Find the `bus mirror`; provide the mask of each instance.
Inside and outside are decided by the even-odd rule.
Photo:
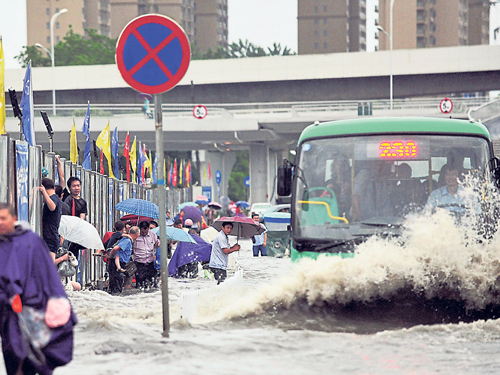
[[[493,175],[494,183],[497,188],[500,188],[500,160],[498,157],[494,157],[494,158],[490,160],[490,167]]]
[[[278,168],[277,191],[279,196],[288,196],[291,194],[292,176],[292,165],[285,158],[283,165]]]

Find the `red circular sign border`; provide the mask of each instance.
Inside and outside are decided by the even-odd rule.
[[[193,108],[193,116],[197,119],[201,120],[205,118],[206,118],[207,114],[208,114],[208,110],[207,110],[206,106],[199,104],[200,105],[195,105]],[[196,116],[195,111],[197,107],[203,107],[205,110],[205,115],[202,117],[201,118]]]
[[[157,94],[165,92],[176,86],[184,76],[188,69],[191,57],[191,53],[189,41],[181,26],[171,19],[163,15],[151,14],[147,14],[136,18],[129,22],[122,31],[118,39],[116,51],[116,62],[121,75],[128,85],[137,91],[152,94]],[[168,27],[176,36],[179,40],[183,53],[181,64],[177,72],[172,79],[163,84],[154,86],[145,85],[128,76],[123,59],[123,52],[125,43],[131,33],[139,27],[150,23],[156,23]]]
[[[452,100],[448,98],[445,98],[441,100],[439,107],[442,113],[445,114],[451,113],[451,112],[453,108],[453,104]],[[447,112],[445,112],[443,111],[441,106],[444,101],[449,101],[451,103],[451,107],[449,111]]]

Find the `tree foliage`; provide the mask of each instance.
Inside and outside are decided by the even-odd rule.
[[[192,43],[191,45],[192,51],[192,60],[213,59],[236,58],[254,57],[267,56],[294,55],[290,48],[286,47],[281,47],[281,43],[274,43],[272,47],[268,47],[267,50],[259,46],[255,45],[247,40],[243,41],[241,39],[237,42],[234,42],[229,45],[227,49],[219,47],[214,51],[209,49],[204,53],[200,51],[200,49]]]
[[[117,40],[98,34],[96,30],[88,29],[85,36],[75,33],[71,27],[62,40],[54,46],[55,66],[82,65],[88,65],[111,64],[115,63],[116,44]],[[45,57],[45,53],[41,51],[35,46],[25,46],[18,56],[15,57],[23,68],[27,66],[29,60],[32,60],[32,67],[51,66],[51,60],[49,56]]]
[[[228,189],[228,196],[232,201],[245,200],[247,199],[247,189],[244,183],[244,178],[249,175],[249,156],[248,152],[244,151],[238,151],[236,157],[236,161],[234,165],[229,178]]]

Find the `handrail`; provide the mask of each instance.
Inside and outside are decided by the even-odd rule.
[[[316,114],[332,112],[358,112],[358,106],[371,104],[374,111],[389,110],[390,104],[388,99],[371,100],[362,99],[358,100],[322,101],[292,102],[244,103],[220,103],[206,104],[209,114],[249,115],[272,114],[298,116],[305,116],[309,111]],[[98,116],[123,115],[131,114],[140,115],[144,107],[142,103],[126,103],[124,104],[91,104],[91,115]],[[397,99],[393,101],[394,110],[404,110],[435,109],[436,113],[440,113],[439,108],[440,98],[415,98],[411,99]],[[476,108],[490,101],[488,97],[481,97],[477,98],[454,98],[454,113],[467,113],[470,108]],[[165,115],[184,116],[192,116],[193,104],[180,103],[178,104],[163,104],[162,109]],[[87,103],[79,104],[56,104],[57,111],[67,116],[84,116],[87,107]],[[51,104],[35,104],[35,110],[52,109]],[[11,109],[11,105],[6,105],[7,110]]]
[[[333,216],[330,209],[329,205],[325,202],[319,201],[298,201],[298,203],[307,204],[317,204],[326,206],[329,217],[336,220],[339,220],[343,221],[347,224],[349,224],[349,222],[346,218],[342,217]]]

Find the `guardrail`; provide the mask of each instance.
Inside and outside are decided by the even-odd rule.
[[[372,111],[390,111],[390,100],[367,100],[296,102],[246,103],[232,103],[210,104],[206,105],[209,113],[222,116],[227,115],[235,117],[246,116],[272,115],[298,117],[308,115],[312,113],[318,114],[336,112],[357,112],[361,106],[371,105]],[[105,117],[125,115],[143,115],[144,104],[91,104],[91,116],[101,116]],[[397,99],[393,101],[393,107],[395,111],[402,110],[412,111],[419,110],[435,110],[439,113],[439,104],[442,98],[419,98],[415,99]],[[489,97],[477,97],[475,98],[452,98],[454,106],[453,113],[466,114],[470,110],[490,102]],[[163,116],[192,116],[194,104],[162,104]],[[57,116],[72,116],[83,117],[86,111],[87,104],[56,104]],[[35,111],[44,110],[50,114],[52,110],[52,104],[35,105]],[[11,110],[11,105],[6,105],[7,110]]]

